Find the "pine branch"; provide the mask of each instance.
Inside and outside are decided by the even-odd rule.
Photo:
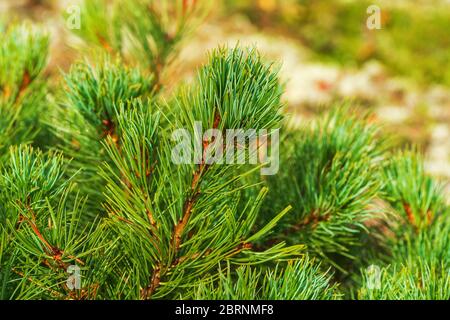
[[[224,259],[241,263],[256,263],[295,254],[302,246],[287,248],[282,243],[264,252],[252,252],[252,242],[270,231],[287,210],[283,212],[251,237],[250,233],[266,189],[241,209],[236,206],[242,187],[239,183],[242,179],[240,169],[234,170],[221,165],[209,164],[204,153],[199,164],[176,165],[172,162],[171,151],[173,144],[170,138],[170,132],[183,124],[189,124],[192,119],[188,112],[200,98],[206,102],[215,101],[201,110],[193,110],[199,121],[219,129],[225,129],[225,119],[235,126],[241,125],[243,120],[250,126],[261,128],[274,126],[278,117],[279,99],[273,99],[274,94],[279,94],[276,78],[253,51],[247,51],[236,48],[231,50],[222,49],[212,54],[210,64],[205,67],[199,75],[198,82],[210,81],[210,88],[196,85],[182,94],[176,109],[167,117],[171,119],[168,123],[160,122],[159,108],[150,101],[146,103],[136,100],[121,105],[117,112],[117,130],[121,144],[120,148],[109,138],[104,146],[111,159],[102,174],[107,183],[105,207],[110,214],[107,220],[116,233],[125,235],[123,246],[140,250],[140,254],[129,252],[127,259],[139,269],[128,275],[140,282],[139,298],[154,298],[166,297],[176,288],[188,291],[202,275],[213,269],[217,262]],[[242,121],[232,121],[229,116],[234,105],[228,103],[225,97],[228,93],[215,89],[223,86],[218,81],[226,81],[229,92],[236,94],[235,101],[239,102],[240,97],[247,97],[247,92],[255,92],[252,114],[245,115],[248,109],[242,110],[243,114],[235,114]],[[209,73],[216,69],[224,74],[211,77]],[[146,174],[151,163],[155,165],[150,176]],[[230,68],[217,68],[216,64],[227,64]],[[213,141],[203,140],[203,144],[207,146]],[[126,264],[120,269],[119,274],[123,274]],[[216,95],[207,98],[206,93]],[[151,211],[151,220],[147,217]],[[193,126],[187,129],[193,131]]]
[[[32,142],[38,135],[40,127],[39,114],[44,110],[45,100],[45,85],[42,74],[46,64],[49,39],[45,32],[38,28],[27,24],[21,25],[11,25],[6,28],[0,37],[0,83],[0,156],[6,155],[9,147],[15,144]]]
[[[78,35],[90,44],[96,44],[110,54],[121,56],[123,60],[130,64],[139,65],[154,76],[156,94],[162,89],[164,71],[177,55],[182,40],[204,19],[209,7],[209,0],[197,0],[189,3],[183,0],[166,0],[157,2],[150,0],[133,0],[129,1],[116,0],[112,1],[98,0],[83,1],[81,21],[81,30],[74,30]]]
[[[8,281],[9,292],[10,298],[32,298],[45,297],[48,293],[53,297],[56,291],[59,298],[73,296],[68,287],[59,279],[67,277],[66,271],[69,265],[76,264],[83,266],[92,263],[87,253],[95,251],[95,246],[85,248],[90,232],[81,228],[79,224],[81,212],[83,211],[83,200],[75,198],[73,203],[69,200],[68,193],[73,191],[74,185],[68,180],[64,180],[64,168],[62,156],[57,154],[46,155],[29,147],[24,146],[17,148],[12,148],[9,161],[3,169],[0,178],[4,211],[4,226],[1,231],[8,234],[10,244],[15,244],[7,249],[7,254],[13,263],[10,270],[21,278]],[[37,288],[26,284],[30,283],[38,283]]]
[[[268,185],[271,189],[268,202],[273,205],[269,208],[278,210],[287,204],[292,204],[294,213],[281,222],[273,239],[267,239],[268,243],[282,239],[294,243],[301,243],[307,245],[310,252],[319,256],[344,272],[337,262],[335,255],[351,258],[350,249],[357,244],[357,234],[365,229],[363,222],[371,216],[370,204],[381,194],[381,182],[378,178],[379,162],[383,159],[384,141],[377,137],[378,128],[366,121],[364,117],[359,118],[351,115],[349,108],[340,108],[319,120],[289,134],[286,138],[285,149],[281,153],[281,166],[285,169],[277,176],[269,177]],[[264,215],[270,217],[270,210]]]
[[[81,174],[76,175],[85,195],[90,195],[89,204],[90,210],[94,216],[100,211],[103,194],[102,196],[104,182],[98,174],[99,168],[102,162],[107,160],[104,154],[102,142],[111,137],[118,146],[122,143],[118,140],[116,112],[116,106],[123,101],[139,97],[150,97],[154,83],[153,77],[145,77],[136,69],[124,67],[120,60],[112,60],[107,57],[100,57],[97,63],[80,62],[72,66],[71,70],[65,77],[66,85],[65,100],[57,110],[56,118],[49,123],[55,134],[61,141],[60,147],[68,158],[73,158],[69,171],[72,175],[82,169]]]
[[[436,218],[443,213],[445,207],[445,203],[443,195],[443,185],[425,174],[424,170],[422,157],[418,154],[414,152],[401,152],[391,157],[389,162],[385,166],[382,179],[386,181],[384,193],[386,194],[385,198],[402,217],[406,220],[406,224],[416,231],[426,228],[431,225]]]
[[[278,263],[274,269],[254,268],[243,266],[238,268],[233,272],[229,265],[224,273],[221,269],[217,281],[207,281],[200,283],[194,292],[194,299],[207,300],[217,299],[224,300],[260,300],[327,300],[338,299],[340,296],[337,286],[331,284],[331,278],[329,274],[321,272],[319,266],[312,260],[305,256],[304,258],[294,261],[290,261],[286,264]]]

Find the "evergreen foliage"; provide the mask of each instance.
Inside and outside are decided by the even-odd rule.
[[[285,266],[278,265],[264,272],[247,266],[243,266],[236,269],[235,274],[232,275],[229,267],[226,273],[219,269],[219,279],[217,284],[207,283],[201,283],[195,293],[194,299],[249,300],[250,299],[275,300],[327,300],[336,299],[340,297],[337,290],[337,286],[331,284],[331,277],[325,273],[321,272],[318,264],[306,257],[299,260],[291,261]]]
[[[58,89],[59,105],[45,103],[49,95],[43,74],[47,58],[48,40],[46,34],[29,25],[3,27],[0,48],[0,130],[2,139],[0,161],[0,299],[339,299],[343,297],[362,299],[450,299],[450,212],[441,184],[425,173],[419,151],[394,151],[370,115],[358,115],[357,108],[337,107],[328,114],[297,129],[285,126],[281,86],[275,65],[267,64],[254,48],[220,48],[212,52],[192,83],[183,85],[167,101],[162,98],[161,72],[175,56],[180,41],[196,22],[205,5],[202,1],[113,1],[112,6],[98,0],[84,2],[82,38],[107,50],[92,58],[75,63]],[[197,121],[205,129],[282,130],[284,135],[280,152],[280,171],[272,176],[260,176],[260,165],[213,163],[208,148],[223,141],[201,135],[194,129]],[[205,149],[197,160],[179,164],[172,159],[178,142],[172,133],[183,128],[192,138],[187,145],[194,149],[197,140]],[[370,264],[380,266],[380,286],[372,287],[372,274],[366,269]],[[53,119],[44,123],[40,114],[50,108]],[[40,135],[40,131],[51,132],[52,140]],[[250,143],[241,146],[249,155]]]
[[[280,153],[280,172],[266,180],[270,190],[269,201],[272,205],[263,209],[266,216],[270,216],[272,208],[278,209],[288,203],[293,206],[292,212],[279,225],[271,240],[283,239],[289,243],[305,243],[311,253],[319,256],[342,271],[338,256],[353,258],[350,249],[358,244],[358,234],[365,229],[364,222],[371,217],[373,209],[369,206],[381,191],[382,182],[377,177],[385,148],[385,142],[377,136],[379,129],[376,125],[369,123],[367,116],[359,117],[350,114],[356,111],[344,107],[344,111],[335,111],[325,116],[320,121],[305,125],[301,128],[288,133]]]
[[[117,125],[117,118],[116,106],[122,101],[139,97],[151,96],[154,83],[151,77],[144,77],[139,70],[122,66],[120,59],[114,60],[107,56],[102,55],[95,64],[87,61],[75,63],[65,78],[65,98],[58,108],[50,125],[61,143],[59,148],[63,150],[65,155],[71,159],[69,170],[71,174],[83,170],[76,176],[85,194],[91,195],[90,208],[94,213],[99,211],[101,206],[98,200],[102,195],[104,182],[98,174],[102,162],[108,160],[101,142],[109,136],[117,140],[115,129]]]
[[[80,20],[84,21],[79,28],[74,31],[89,44],[94,45],[111,54],[121,56],[124,61],[138,65],[151,72],[156,81],[158,91],[161,87],[164,70],[175,58],[181,42],[200,22],[206,13],[209,6],[209,0],[164,0],[160,1],[144,0],[135,0],[131,1],[121,0],[106,1],[102,0],[83,0]]]
[[[38,114],[45,111],[46,86],[42,73],[47,61],[49,39],[46,33],[38,28],[28,24],[5,26],[0,25],[0,94],[0,155],[2,156],[8,153],[9,146],[24,142],[29,143],[36,137],[40,128]]]

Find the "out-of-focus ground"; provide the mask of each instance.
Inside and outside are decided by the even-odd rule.
[[[172,76],[167,83],[169,87],[180,79],[189,80],[195,73],[196,68],[206,60],[206,52],[222,44],[233,46],[237,43],[254,45],[269,59],[282,62],[280,74],[286,85],[285,101],[293,122],[300,123],[306,119],[312,118],[334,105],[347,101],[359,105],[361,110],[372,110],[376,116],[375,120],[385,124],[384,129],[400,145],[417,145],[426,153],[426,167],[430,173],[449,181],[450,177],[450,0],[411,1],[315,0],[228,0],[214,2],[208,18],[183,45],[179,58],[172,69]],[[44,25],[51,31],[52,39],[51,59],[49,74],[57,74],[56,70],[66,70],[78,54],[71,48],[77,39],[65,27],[62,13],[78,0],[0,0],[0,12],[34,20]],[[369,15],[366,10],[374,2],[381,8],[381,30],[367,30],[366,21]]]

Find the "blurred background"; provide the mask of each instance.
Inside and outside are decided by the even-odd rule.
[[[218,0],[212,2],[211,9],[206,19],[182,46],[179,59],[172,67],[171,79],[166,83],[169,87],[192,78],[197,67],[205,61],[207,51],[220,45],[234,45],[238,42],[244,45],[255,45],[268,59],[278,61],[281,65],[281,75],[286,87],[285,98],[287,110],[295,124],[315,117],[335,105],[349,102],[374,113],[374,121],[383,122],[385,133],[393,137],[394,143],[403,146],[416,145],[425,152],[427,171],[447,181],[450,179],[450,0],[388,0],[384,1],[346,0]],[[79,0],[0,0],[0,16],[6,16],[8,20],[30,20],[43,25],[50,31],[52,39],[51,58],[47,75],[55,85],[60,79],[62,70],[67,70],[71,63],[80,57],[80,51],[76,49],[78,39],[67,29],[63,16],[69,6],[76,4]],[[366,22],[374,13],[367,10],[372,4],[380,9],[380,29],[369,29]]]

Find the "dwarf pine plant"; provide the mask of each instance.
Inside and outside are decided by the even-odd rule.
[[[5,299],[443,299],[450,299],[450,212],[441,183],[425,174],[420,151],[396,151],[372,117],[355,107],[336,107],[330,112],[297,128],[288,127],[282,99],[283,87],[278,77],[276,66],[264,60],[254,48],[238,47],[213,50],[193,81],[182,85],[170,95],[165,92],[162,70],[174,59],[181,39],[203,11],[201,1],[85,1],[82,13],[85,22],[77,33],[88,43],[104,48],[78,62],[64,73],[55,89],[49,90],[43,72],[47,61],[48,35],[31,25],[3,25],[0,47],[0,130],[2,138],[0,160],[0,298]],[[263,174],[272,161],[276,161],[278,170]],[[224,140],[230,131],[236,135]]]

